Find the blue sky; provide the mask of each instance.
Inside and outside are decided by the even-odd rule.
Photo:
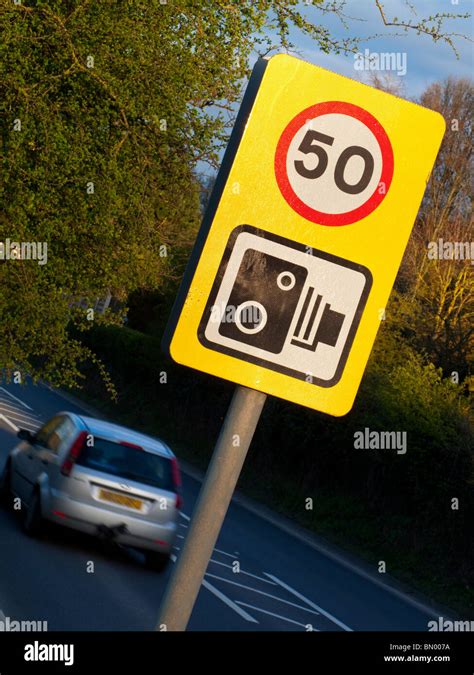
[[[382,33],[382,38],[370,40],[361,44],[361,49],[368,48],[372,52],[407,52],[407,73],[403,78],[406,98],[417,97],[432,82],[453,75],[457,77],[472,77],[473,67],[473,43],[457,38],[455,42],[459,52],[459,60],[448,45],[439,42],[435,43],[429,36],[417,35],[415,31],[409,31],[398,37],[389,37],[396,29],[385,27],[373,0],[347,0],[345,14],[356,17],[362,21],[349,21],[347,30],[334,15],[322,15],[316,8],[307,7],[301,3],[307,17],[315,23],[321,23],[337,37],[353,36],[362,37]],[[303,35],[295,28],[290,34],[300,56],[306,60],[349,77],[359,79],[365,75],[354,69],[354,55],[327,55],[321,52],[310,38]],[[457,4],[452,4],[451,0],[411,0],[411,4],[416,10],[419,17],[426,17],[440,12],[457,13],[474,13],[474,2],[467,0],[459,0]],[[384,0],[383,5],[387,15],[391,18],[395,16],[399,19],[409,19],[412,15],[409,8],[404,0]],[[458,32],[473,38],[473,24],[471,19],[447,20],[446,25],[447,32]]]

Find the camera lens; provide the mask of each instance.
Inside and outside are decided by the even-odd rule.
[[[280,289],[285,291],[290,290],[295,286],[296,280],[295,276],[292,272],[284,271],[279,274],[277,278],[277,284]]]
[[[254,334],[260,332],[266,325],[268,316],[265,308],[261,303],[254,301],[246,301],[238,306],[235,313],[235,323],[238,329],[244,333],[249,334]]]

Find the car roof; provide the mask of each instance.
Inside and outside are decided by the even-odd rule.
[[[174,454],[168,446],[162,441],[120,425],[95,418],[80,415],[68,412],[64,413],[81,422],[83,426],[95,436],[116,442],[124,441],[138,445],[148,451],[172,458]]]

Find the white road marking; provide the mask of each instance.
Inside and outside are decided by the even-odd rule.
[[[180,514],[185,520],[189,521],[191,520],[189,516],[182,512],[180,512]]]
[[[263,573],[268,577],[276,583],[297,597],[301,600],[305,602],[310,606],[318,611],[331,621],[346,631],[352,632],[352,629],[328,612],[315,603],[314,603],[303,595],[279,579],[275,576],[267,573]]]
[[[40,420],[31,417],[26,414],[20,413],[16,410],[12,410],[6,409],[6,407],[0,403],[0,411],[12,417],[20,418],[17,420],[20,422],[26,421],[32,424],[40,424]]]
[[[307,612],[317,615],[320,614],[314,610],[283,599],[279,597],[239,583],[230,580],[210,573],[206,573],[206,576],[214,578],[239,587],[245,589],[249,590],[256,593],[289,605]]]
[[[231,554],[220,549],[216,548],[214,548],[214,551],[221,554],[229,557],[233,559],[235,561],[238,556],[238,554]]]
[[[175,535],[178,537],[176,538],[184,539],[184,536],[179,534]]]
[[[424,601],[410,595],[407,591],[401,590],[392,585],[396,580],[387,581],[382,578],[388,576],[372,571],[361,558],[358,563],[346,559],[343,552],[333,550],[330,544],[320,542],[317,536],[302,528],[286,518],[270,511],[270,510],[240,494],[236,494],[231,502],[240,506],[249,512],[270,523],[286,534],[302,543],[330,561],[334,562],[393,596],[405,603],[414,607],[419,611],[437,620],[443,611],[446,619],[447,613],[445,609],[434,609]],[[449,618],[455,620],[454,614],[450,613]],[[189,474],[195,478],[195,472]]]
[[[28,425],[25,423],[19,423],[20,425],[20,429],[23,429],[28,431],[34,434],[39,430],[39,427],[37,426]],[[14,423],[19,422],[16,420],[10,420],[13,421]]]
[[[31,424],[28,424],[20,420],[15,419],[10,416],[5,415],[0,412],[0,418],[3,418],[4,421],[18,432],[20,428],[25,429],[31,432],[36,432],[38,429],[37,425],[36,427]],[[21,427],[17,427],[15,423],[21,424]]]
[[[37,432],[38,431],[38,427],[34,427],[26,425],[27,424],[22,423],[20,427],[20,429],[24,429],[32,433],[33,434]],[[16,420],[12,420],[15,422],[16,422]]]
[[[236,601],[236,604],[246,607],[255,611],[263,613],[274,617],[287,622],[306,628],[308,624],[303,624],[294,620],[260,608],[251,605],[240,601]],[[312,628],[312,631],[317,632],[321,632],[317,629]]]
[[[256,619],[249,614],[226,596],[211,584],[204,579],[203,578],[202,585],[238,614],[247,621],[255,623],[259,623]],[[174,554],[170,555],[171,560],[175,563],[178,557]]]
[[[2,387],[0,385],[0,390],[1,390],[10,397],[12,398],[21,404],[21,405],[30,410],[32,410],[32,408],[21,400]]]
[[[20,429],[10,420],[5,416],[2,414],[0,414],[0,420],[2,420],[16,432],[19,432]]]
[[[33,417],[38,417],[38,415],[32,411],[32,412],[23,413],[22,411],[16,404],[14,405],[11,401],[1,397],[1,394],[0,397],[0,405],[1,407],[5,407],[15,411],[19,414],[24,415],[30,417],[35,416]]]
[[[187,529],[188,529],[188,526],[182,523],[179,523],[179,526],[184,528]]]
[[[240,607],[238,605],[243,603],[235,603],[226,596],[220,591],[207,581],[203,578],[202,585],[243,618],[248,621],[259,624],[259,622],[253,617]]]
[[[272,584],[273,585],[278,585],[274,582],[269,580],[250,573],[242,570],[238,571],[240,572],[234,572],[237,574],[244,574],[251,577],[263,582]],[[229,569],[233,570],[233,567],[231,566],[211,558],[210,561],[211,562],[221,566],[223,566]]]

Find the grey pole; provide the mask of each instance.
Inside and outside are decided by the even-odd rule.
[[[156,630],[185,631],[211,556],[220,531],[246,456],[266,399],[266,394],[237,385],[219,436],[203,483],[192,516],[184,545],[169,582],[161,605]]]

